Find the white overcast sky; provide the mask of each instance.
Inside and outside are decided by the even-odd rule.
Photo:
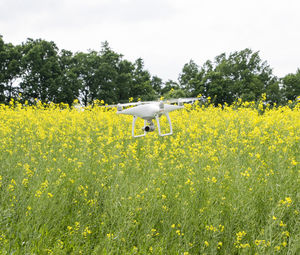
[[[260,51],[260,57],[272,67],[275,75],[281,77],[289,73],[295,73],[300,66],[300,0],[150,0],[0,0],[0,33],[6,43],[10,42],[14,44],[25,42],[27,38],[42,39],[55,42],[59,49],[66,49],[75,52],[81,51],[86,52],[90,49],[100,51],[102,41],[108,41],[113,50],[124,55],[125,59],[132,61],[140,57],[144,60],[145,67],[153,75],[157,75],[165,81],[169,79],[176,80],[185,63],[192,59],[200,66],[207,60],[212,60],[218,55],[224,52],[228,54],[235,51],[250,48],[254,51]]]

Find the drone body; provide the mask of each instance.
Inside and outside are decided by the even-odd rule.
[[[120,104],[118,105],[118,109],[117,114],[133,115],[132,132],[132,136],[135,137],[139,137],[144,136],[148,133],[146,132],[151,132],[155,130],[154,122],[151,120],[156,119],[158,128],[159,135],[162,136],[170,135],[174,132],[172,132],[172,127],[170,118],[168,113],[175,110],[179,109],[184,108],[183,106],[179,106],[167,104],[165,104],[161,101],[162,102],[154,102],[143,104],[130,108],[123,110]],[[170,131],[169,133],[162,134],[161,131],[159,119],[163,114],[167,117],[169,123]],[[143,128],[144,134],[140,135],[135,135],[134,128],[135,130],[135,125],[136,119],[139,117],[143,119],[144,119],[144,126]]]
[[[173,135],[171,120],[169,114],[169,112],[180,109],[184,108],[183,102],[194,102],[200,98],[188,98],[182,99],[170,100],[170,103],[178,103],[178,105],[166,104],[162,101],[158,102],[143,102],[133,103],[117,104],[117,114],[133,115],[132,130],[132,137],[139,137],[146,136],[147,132],[151,132],[155,130],[155,126],[152,120],[156,119],[158,130],[159,135],[162,136]],[[159,119],[162,115],[166,115],[169,125],[169,133],[162,134],[161,131]],[[135,135],[135,124],[138,117],[144,119],[144,126],[142,129],[145,133],[140,135]],[[131,106],[134,105],[134,107],[125,109],[121,106]]]
[[[154,102],[156,103],[151,103],[143,104],[130,108],[123,110],[119,110],[118,109],[117,114],[123,114],[136,116],[146,120],[150,120],[154,119],[158,114],[160,116],[159,117],[163,114],[179,109],[184,108],[183,106],[179,106],[167,104],[163,104],[162,102],[158,103]]]

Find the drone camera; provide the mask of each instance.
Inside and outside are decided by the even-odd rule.
[[[143,130],[143,131],[147,132],[151,132],[155,130],[155,129],[154,125],[147,125],[142,128]]]

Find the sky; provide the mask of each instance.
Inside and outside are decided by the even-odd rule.
[[[141,57],[144,61],[145,67],[151,74],[159,77],[166,81],[170,79],[176,81],[184,65],[192,60],[200,66],[208,60],[212,60],[222,53],[228,54],[248,48],[259,52],[261,59],[267,62],[273,70],[274,75],[282,77],[289,73],[295,73],[300,66],[300,0],[294,0],[167,0],[0,0],[0,33],[5,43],[19,44],[25,42],[27,38],[42,39],[55,42],[59,49],[65,49],[74,52],[93,50],[100,51],[102,42],[107,41],[114,51],[123,55],[126,60],[134,61]]]

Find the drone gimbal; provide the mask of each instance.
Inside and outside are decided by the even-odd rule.
[[[136,138],[137,137],[141,137],[145,136],[148,132],[152,132],[155,130],[155,126],[152,120],[153,119],[147,119],[149,120],[144,119],[144,126],[142,129],[144,132],[144,134],[140,135],[135,135],[135,124],[138,117],[134,115],[133,117],[132,128],[132,136]],[[171,135],[173,134],[171,120],[168,113],[165,113],[166,116],[168,120],[170,133],[169,131],[169,133],[162,134],[161,131],[160,123],[158,113],[156,116],[155,114],[156,123],[157,121],[158,132],[160,136],[164,136]]]

